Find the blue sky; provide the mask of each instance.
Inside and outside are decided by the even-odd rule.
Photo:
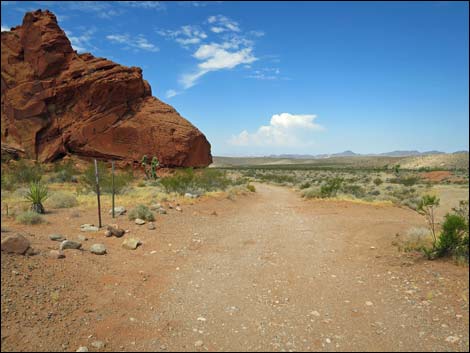
[[[144,77],[151,84],[154,95],[175,107],[179,113],[197,126],[211,142],[213,155],[264,155],[284,153],[318,154],[352,150],[358,153],[377,153],[395,150],[439,150],[450,152],[469,148],[469,26],[468,3],[464,2],[134,2],[50,2],[2,1],[1,30],[20,24],[25,12],[39,8],[52,10],[57,16],[60,25],[67,33],[75,49],[110,59],[124,65],[142,67]]]

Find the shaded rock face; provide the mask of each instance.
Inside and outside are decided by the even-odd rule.
[[[103,58],[96,58],[90,54],[76,54],[63,30],[58,25],[55,15],[48,11],[38,11],[26,13],[22,25],[1,34],[1,143],[22,147],[28,157],[44,162],[54,161],[68,154],[105,159],[114,159],[129,162],[139,162],[143,155],[157,156],[162,166],[189,166],[200,167],[209,165],[212,161],[209,142],[199,130],[178,114],[175,109],[152,96],[150,86],[142,77],[141,68],[122,66]]]

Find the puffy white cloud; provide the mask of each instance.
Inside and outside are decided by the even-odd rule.
[[[256,131],[250,134],[247,130],[243,130],[240,134],[233,136],[229,141],[230,144],[241,146],[299,146],[311,142],[311,133],[317,131],[321,131],[325,129],[321,126],[313,121],[318,117],[312,114],[298,115],[286,113],[272,115],[269,125],[262,126]]]
[[[1,32],[11,31],[9,30],[11,29],[7,26],[1,25]]]
[[[116,43],[124,44],[128,47],[132,47],[136,50],[143,50],[153,52],[159,51],[158,47],[148,41],[143,35],[139,35],[135,37],[133,37],[127,34],[112,34],[105,37],[110,41]]]
[[[91,28],[78,35],[74,35],[74,32],[69,31],[65,29],[65,33],[70,41],[73,49],[80,53],[86,52],[91,50],[92,49],[96,49],[95,47],[91,45],[91,40],[93,37],[93,35],[97,29]]]
[[[192,44],[198,44],[203,40],[207,38],[206,33],[197,26],[190,25],[186,25],[181,27],[177,30],[160,30],[156,32],[165,37],[174,39],[178,43],[185,47]]]

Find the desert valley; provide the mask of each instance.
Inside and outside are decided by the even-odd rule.
[[[77,51],[52,10],[27,11],[20,25],[2,31],[1,140],[1,351],[464,351],[469,351],[469,151],[443,152],[396,151],[391,153],[289,154],[229,157],[213,156],[210,139],[176,109],[153,95],[151,85],[143,78],[142,69]],[[282,113],[265,129],[279,129]]]

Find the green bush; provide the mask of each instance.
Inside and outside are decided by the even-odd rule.
[[[452,255],[459,257],[464,257],[468,262],[469,252],[469,231],[468,224],[462,215],[455,214],[447,214],[442,225],[442,230],[436,246],[436,253],[437,257],[440,257]]]
[[[188,169],[179,170],[173,175],[161,178],[160,182],[166,193],[175,192],[179,194],[184,194],[188,192],[190,193],[197,194],[209,191],[224,190],[232,183],[226,176],[225,172],[215,169],[204,169],[196,172],[191,168],[186,168]]]
[[[75,176],[79,173],[77,169],[75,167],[73,161],[69,160],[68,161],[61,163],[56,163],[54,166],[54,174],[51,178],[51,182],[63,183],[67,182],[71,182],[75,180]]]
[[[338,177],[334,177],[336,178],[328,179],[325,184],[321,186],[320,191],[320,196],[323,198],[331,197],[335,197],[340,189],[342,185],[343,181],[343,179]]]
[[[70,208],[78,205],[78,203],[77,199],[73,194],[65,192],[54,192],[50,197],[47,204],[53,208]]]
[[[311,185],[311,183],[309,182],[306,182],[302,183],[299,187],[301,190],[309,188]]]
[[[34,182],[30,184],[30,187],[26,195],[26,199],[31,202],[31,209],[36,212],[41,214],[45,213],[43,203],[49,196],[47,187],[40,182]]]
[[[18,184],[27,184],[34,183],[40,181],[44,173],[43,169],[39,163],[32,164],[25,160],[20,160],[17,162],[12,164],[8,167],[4,167],[2,164],[1,177],[1,185],[2,189],[8,190],[12,190],[16,188]]]
[[[303,197],[308,199],[321,197],[320,196],[320,190],[317,188],[319,187],[309,187],[311,188],[304,189],[301,194],[302,196]]]
[[[382,184],[383,182],[381,178],[378,177],[374,179],[373,182],[376,186],[378,186]]]
[[[256,190],[255,186],[251,184],[247,184],[246,187],[250,192],[256,192]]]
[[[362,187],[358,185],[342,185],[344,186],[340,189],[343,193],[352,195],[357,198],[362,198],[366,196],[366,190]]]
[[[98,169],[100,189],[100,193],[112,193],[112,175],[110,170],[106,166],[103,162],[98,162]],[[91,164],[85,171],[79,180],[83,187],[87,191],[91,191],[96,192],[96,184],[95,169],[94,164]],[[129,183],[133,180],[133,176],[132,171],[124,171],[122,172],[116,172],[114,177],[115,193],[120,194]]]
[[[28,225],[32,225],[42,223],[43,221],[43,217],[39,214],[37,212],[31,211],[27,211],[22,213],[21,213],[16,217],[16,221],[22,224]]]
[[[128,215],[129,220],[134,220],[138,218],[148,221],[154,221],[155,219],[154,215],[147,206],[140,204],[130,211]]]

